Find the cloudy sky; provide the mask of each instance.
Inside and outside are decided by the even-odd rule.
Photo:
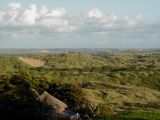
[[[0,48],[160,48],[160,0],[0,0]]]

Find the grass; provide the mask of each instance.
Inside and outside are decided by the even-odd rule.
[[[93,119],[96,120],[160,120],[160,111],[158,112],[148,112],[136,111],[138,112],[134,112],[128,113],[129,112],[124,112],[118,115],[113,116],[111,115],[106,116],[102,117],[97,117]]]

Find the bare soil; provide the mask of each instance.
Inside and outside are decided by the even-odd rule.
[[[27,57],[18,57],[18,59],[27,64],[28,64],[33,67],[41,67],[45,65],[45,62],[41,60]]]

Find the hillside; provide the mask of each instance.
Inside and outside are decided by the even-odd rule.
[[[87,85],[85,86],[84,91],[90,96],[90,100],[94,102],[97,105],[105,106],[106,107],[105,110],[107,111],[103,111],[103,112],[116,112],[128,110],[159,110],[160,106],[160,92],[146,87],[137,86],[129,85],[110,84],[99,82],[91,82]],[[111,111],[109,111],[110,108]],[[106,110],[108,109],[108,111]],[[101,113],[103,114],[105,113]]]
[[[88,67],[92,67],[96,66],[94,67],[103,66],[105,63],[104,62],[96,59],[92,56],[90,55],[77,52],[67,52],[69,53],[64,53],[56,54],[52,56],[47,56],[43,59],[46,61],[46,66],[50,67],[59,68],[81,68]]]
[[[94,119],[112,119],[122,120],[125,119],[135,119],[151,120],[160,118],[160,52],[148,51],[114,51],[112,52],[105,52],[87,53],[71,52],[51,54],[38,54],[16,55],[4,55],[0,57],[0,90],[2,94],[0,96],[3,101],[5,95],[13,96],[17,99],[23,101],[24,97],[27,98],[27,92],[30,92],[28,88],[25,88],[25,83],[24,85],[21,81],[18,86],[16,82],[20,78],[28,83],[27,84],[34,89],[40,94],[46,91],[53,95],[64,102],[68,105],[70,110],[81,113],[82,116],[87,114],[91,117],[96,116]],[[42,108],[39,105],[38,110]],[[14,85],[12,81],[14,77]],[[16,92],[17,96],[13,93]],[[0,111],[4,111],[1,108]],[[21,59],[18,57],[21,56]]]

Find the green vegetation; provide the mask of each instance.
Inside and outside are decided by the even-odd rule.
[[[134,120],[160,120],[160,51],[125,51],[121,52],[117,51],[118,52],[107,52],[93,53],[91,54],[74,52],[54,54],[9,55],[0,56],[0,113],[1,111],[0,117],[2,118],[6,116],[7,112],[18,111],[14,112],[12,116],[22,116],[24,115],[31,116],[35,119],[45,119],[49,118],[49,106],[43,105],[37,101],[34,95],[30,90],[30,88],[34,88],[40,95],[45,90],[67,104],[70,110],[91,116],[95,116],[96,120]],[[19,56],[37,59],[44,61],[45,65],[41,67],[34,67],[18,59]],[[29,112],[31,110],[35,110],[34,115]],[[13,102],[15,106],[8,107]],[[19,108],[19,101],[22,102]],[[27,107],[24,111],[21,109]],[[6,111],[3,110],[5,106]]]
[[[93,119],[95,120],[159,120],[160,118],[160,111],[159,113],[157,112],[147,112],[139,111],[137,112],[123,112],[117,115],[113,116],[109,115],[105,117],[97,117]]]

